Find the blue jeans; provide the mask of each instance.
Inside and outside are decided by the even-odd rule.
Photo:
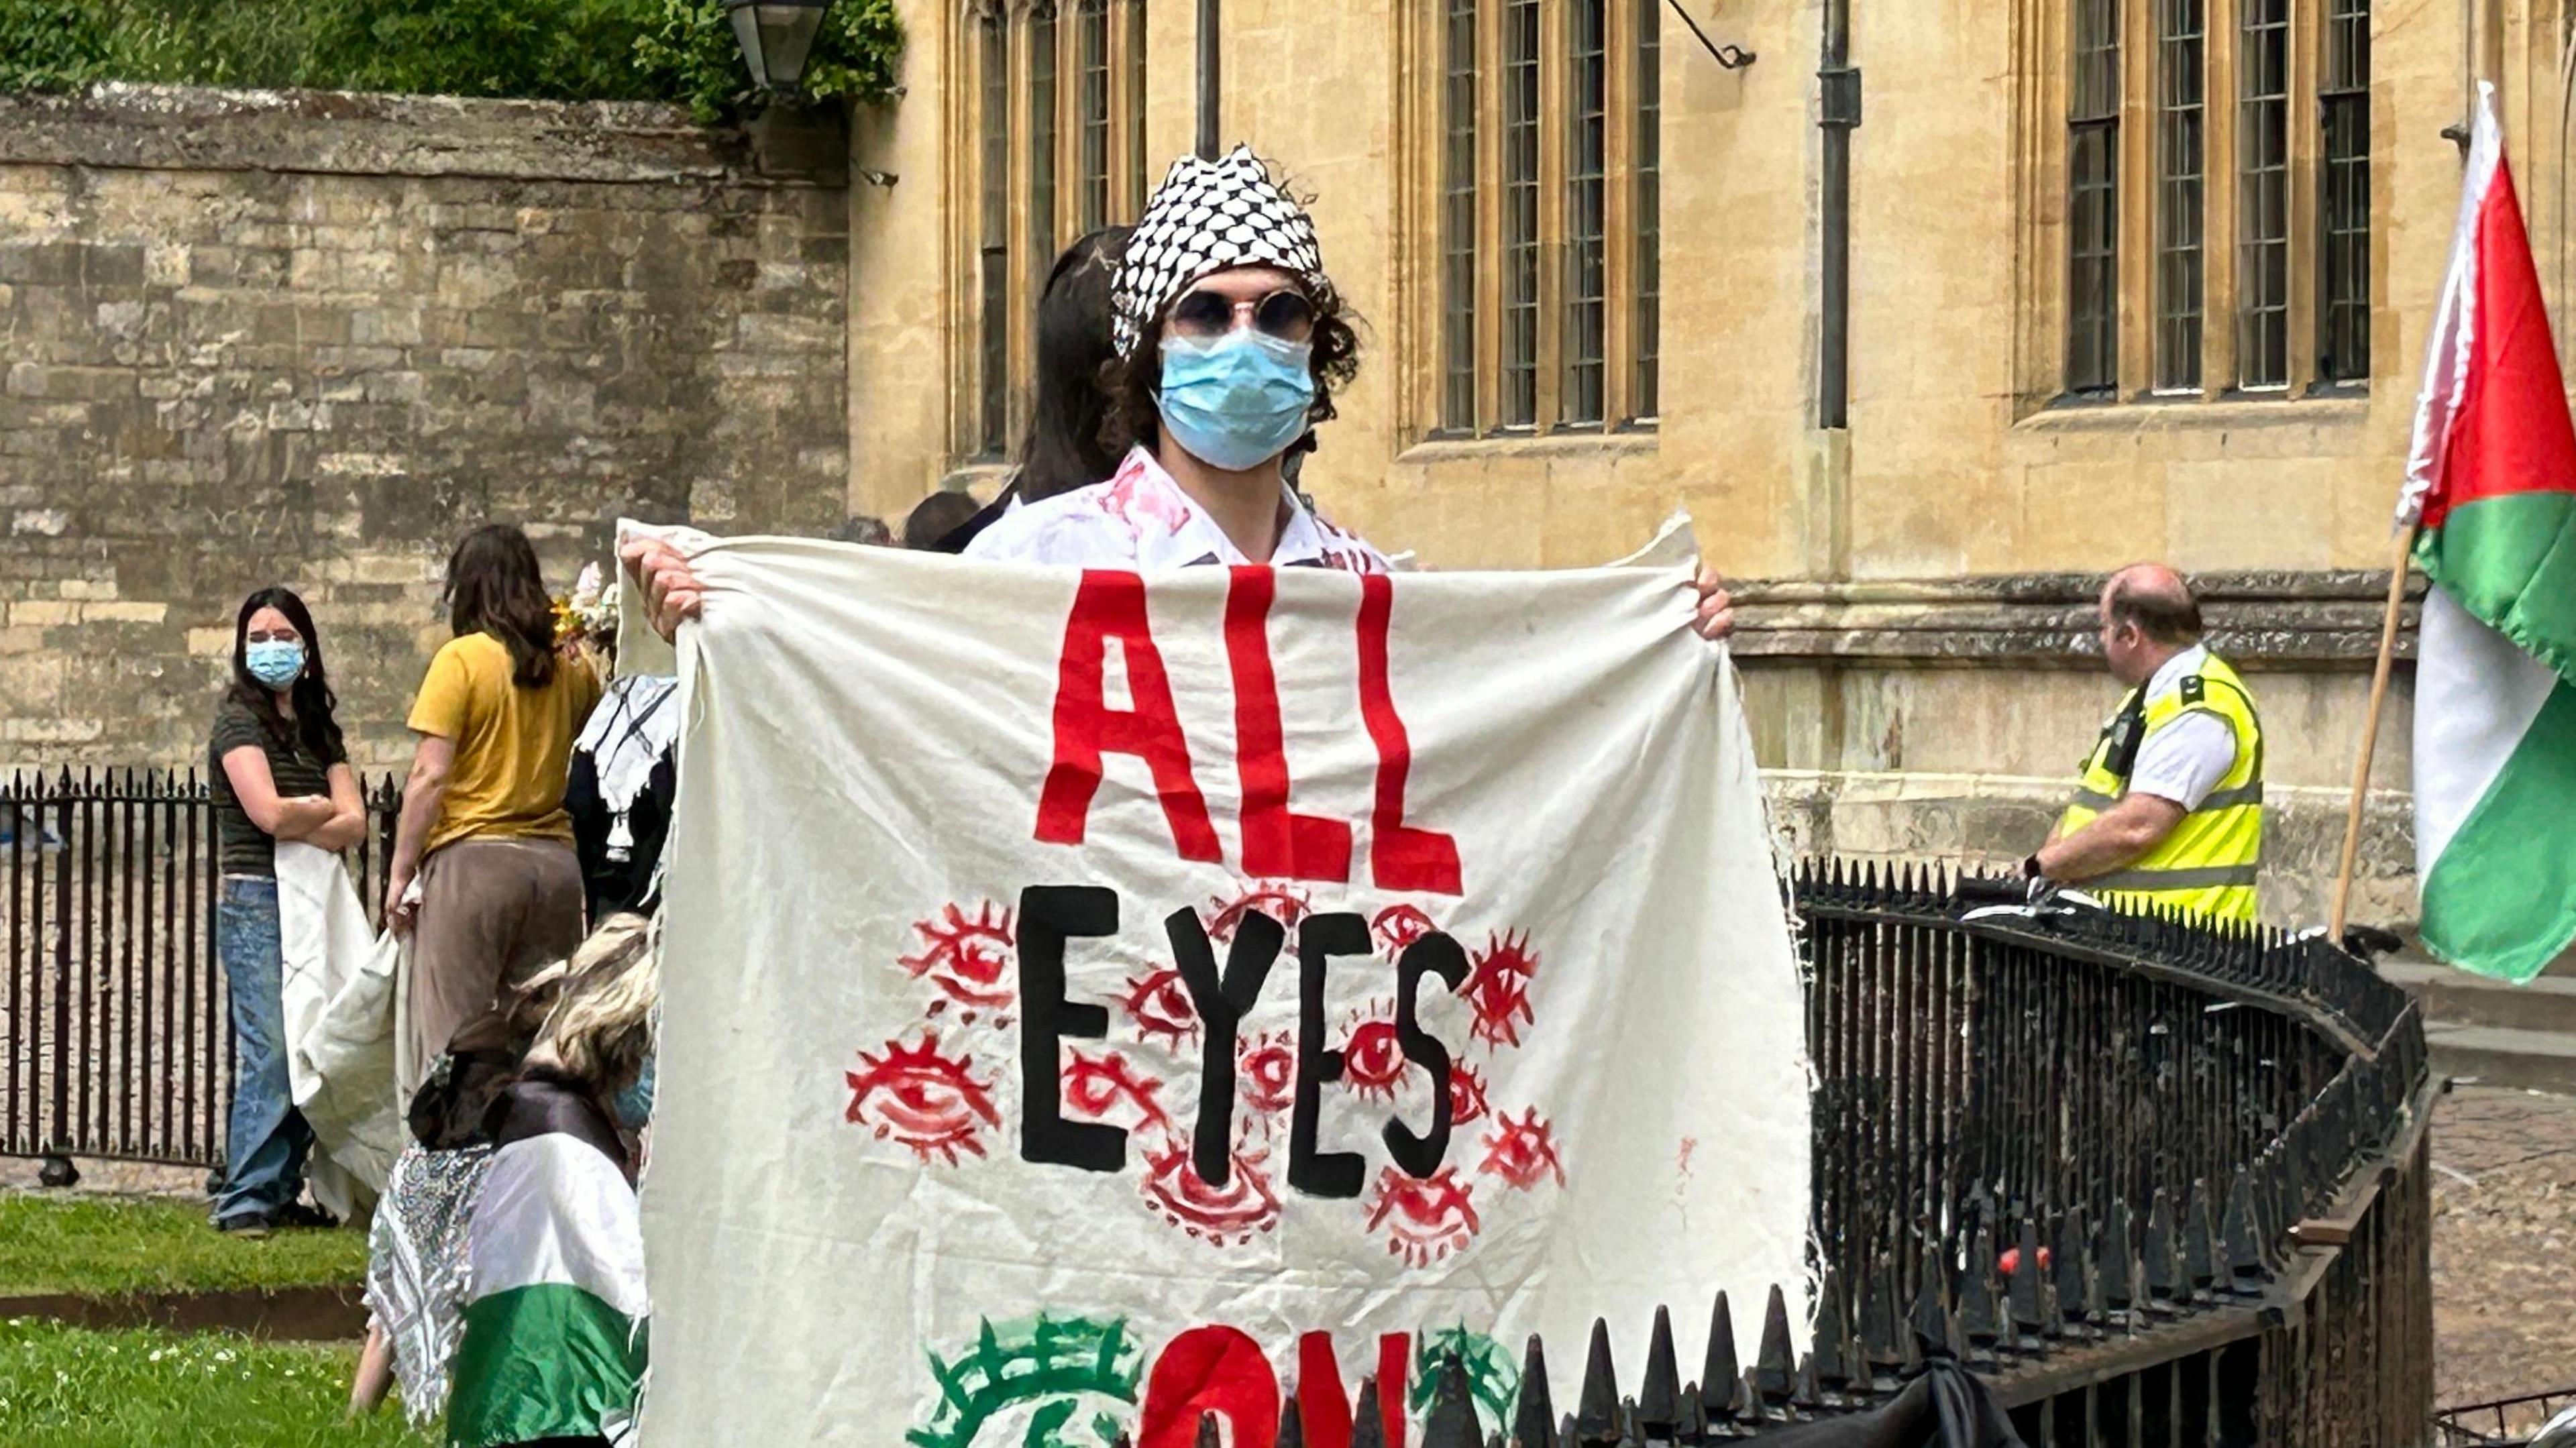
[[[310,1128],[293,1106],[282,1012],[282,955],[276,882],[271,878],[227,877],[222,881],[217,914],[217,953],[229,985],[231,1022],[237,1046],[237,1066],[228,1131],[226,1180],[213,1214],[217,1223],[267,1213],[296,1201],[302,1191],[304,1162],[314,1139]]]

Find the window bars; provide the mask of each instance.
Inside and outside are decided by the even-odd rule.
[[[2156,390],[2176,392],[2196,391],[2200,388],[2203,323],[2203,242],[2205,218],[2204,138],[2206,73],[2204,0],[2159,0],[2158,70],[2159,74],[2158,156],[2159,176],[2156,254]]]
[[[2242,0],[2239,44],[2237,306],[2238,386],[2251,392],[2288,386],[2289,241],[2288,234],[2290,0]]]
[[[2323,81],[2319,92],[2322,139],[2318,346],[2317,373],[2321,384],[2366,381],[2370,370],[2370,215],[2369,0],[2329,0],[2325,16]]]

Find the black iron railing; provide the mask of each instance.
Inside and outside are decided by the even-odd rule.
[[[1665,1316],[1627,1388],[1600,1332],[1561,1420],[1536,1345],[1514,1410],[1523,1446],[1724,1441],[1885,1404],[1931,1354],[1946,1354],[1992,1384],[2032,1445],[2413,1445],[2432,1438],[2427,1069],[2420,1016],[2405,994],[2324,942],[2107,915],[1974,919],[1947,876],[1818,867],[1797,875],[1813,1064],[1815,1280],[1743,1305],[1716,1300],[1693,1374]],[[11,778],[0,799],[0,1153],[213,1164],[219,1161],[232,1054],[211,923],[216,872],[205,791],[194,775],[126,774]],[[379,824],[359,856],[362,896],[376,904],[396,792],[386,780],[368,790]],[[1762,1317],[1756,1359],[1739,1363],[1730,1322],[1739,1308]],[[1462,1431],[1455,1403],[1433,1415],[1426,1448]]]
[[[1555,1417],[1543,1344],[1530,1342],[1508,1437],[1525,1448],[1736,1441],[1887,1405],[1936,1357],[1983,1378],[2033,1448],[2415,1447],[2433,1435],[2427,1119],[2433,1091],[2416,1007],[2357,960],[2320,942],[2098,914],[1975,918],[1945,875],[1806,867],[1794,881],[1809,968],[1810,1045],[1817,1071],[1813,1173],[1817,1273],[1807,1351],[1796,1351],[1791,1292],[1769,1292],[1755,1363],[1738,1363],[1729,1301],[1719,1295],[1695,1376],[1665,1312],[1656,1315],[1647,1360],[1624,1380],[1596,1323],[1571,1413]],[[1462,1374],[1442,1374],[1424,1448],[1473,1448],[1477,1429]]]
[[[221,1164],[234,1058],[228,995],[215,953],[214,915],[219,873],[207,787],[195,772],[114,770],[13,775],[0,784],[0,1155],[56,1157],[87,1156],[213,1167]],[[377,823],[354,853],[362,899],[376,907],[399,789],[387,778],[365,787]]]
[[[2576,1406],[2576,1385],[2509,1398],[2463,1404],[2443,1409],[2436,1417],[2436,1448],[2517,1448],[2528,1443],[2556,1414]]]

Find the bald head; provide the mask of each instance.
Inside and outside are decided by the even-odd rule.
[[[2198,641],[2203,629],[2196,597],[2178,573],[2162,564],[2140,563],[2118,570],[2106,584],[2100,603],[2105,624],[2131,623],[2157,643],[2187,648]]]
[[[2170,657],[2197,644],[2204,629],[2196,599],[2180,574],[2162,564],[2140,563],[2120,569],[2106,582],[2099,600],[2101,638],[2105,656],[2117,678],[2132,685],[2142,683]]]

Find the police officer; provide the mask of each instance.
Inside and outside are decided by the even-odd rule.
[[[2120,908],[2177,911],[2212,921],[2253,922],[2262,830],[2263,738],[2253,699],[2235,670],[2200,643],[2202,627],[2197,601],[2179,575],[2162,565],[2138,564],[2112,575],[2099,596],[2100,640],[2109,669],[2130,690],[2087,757],[2072,801],[2043,847],[2023,863],[2026,877],[2078,886]]]

